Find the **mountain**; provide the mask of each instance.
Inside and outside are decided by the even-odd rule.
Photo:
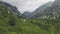
[[[27,18],[46,18],[55,19],[59,17],[60,13],[60,1],[59,3],[60,0],[56,0],[53,2],[49,2],[41,6],[34,11],[35,12],[28,13],[27,14],[25,18],[29,17]],[[26,13],[24,13],[25,15]],[[28,15],[30,16],[28,16],[27,15]]]
[[[51,25],[51,26],[50,25],[48,26],[48,25],[47,26],[45,22],[48,22],[46,21],[44,22],[44,20],[42,20],[41,21],[37,19],[37,20],[31,20],[31,19],[22,19],[22,18],[19,19],[15,13],[14,9],[17,10],[17,9],[14,8],[14,6],[13,7],[11,7],[12,5],[10,6],[10,4],[8,4],[6,5],[6,3],[5,2],[0,2],[0,34],[49,34],[52,33],[52,32],[49,31],[54,31],[52,30],[54,28],[52,27],[53,25]],[[12,8],[14,8],[13,10]],[[17,12],[19,12],[17,11]],[[49,26],[50,26],[50,27]],[[50,29],[51,29],[51,30]],[[54,32],[53,33],[54,33]]]
[[[55,0],[54,4],[52,5],[57,6],[57,5],[60,6],[60,0]]]
[[[20,17],[21,14],[16,7],[11,5],[8,3],[1,1],[0,0],[0,5],[2,5],[12,12],[14,15],[19,15]]]
[[[28,13],[25,15],[26,13],[23,13],[25,16],[29,17],[29,18],[33,18],[40,17],[46,14],[43,14],[46,9],[50,7],[51,7],[51,6],[53,2],[49,2],[37,8],[34,12]],[[27,16],[28,15],[29,15],[30,16]]]
[[[38,17],[37,19],[22,19],[21,17],[20,20],[17,15],[15,15],[14,11],[11,11],[13,7],[12,8],[9,6],[9,8],[7,8],[8,6],[4,4],[2,4],[6,2],[0,3],[0,34],[60,34],[60,16],[59,15],[60,14],[58,10],[60,9],[60,7],[56,6],[53,5],[54,3],[51,5],[51,7],[48,8],[44,11],[44,13],[47,12],[48,14],[44,15],[44,16],[48,16],[49,17],[49,15],[51,15],[50,18],[56,15],[57,16],[58,15],[59,17],[57,19],[49,19],[49,18],[48,19],[39,19]],[[31,16],[27,14],[31,14],[31,12],[25,12],[24,15]],[[10,5],[9,3],[8,5]],[[54,11],[54,9],[56,10]],[[11,5],[12,6],[12,5]],[[9,9],[10,8],[10,9]],[[58,8],[58,9],[57,8]],[[10,10],[11,9],[11,10]],[[49,12],[49,13],[48,12]],[[23,15],[23,14],[22,14]],[[42,17],[43,17],[43,16]]]
[[[46,6],[46,8],[43,8],[41,12],[40,10],[40,13],[38,8],[36,12],[35,10],[35,14],[36,14],[33,18],[44,18],[55,19],[59,17],[60,15],[60,1],[59,3],[60,0],[55,0],[55,1],[50,3],[50,6]],[[38,12],[39,13],[37,13],[37,12]]]
[[[46,14],[45,10],[49,8],[50,7],[52,7],[50,6],[54,3],[53,2],[49,2],[45,4],[36,9],[33,13],[33,18],[39,17],[39,18]]]
[[[45,13],[46,11],[48,15],[44,15],[46,16],[50,16],[47,18],[54,19],[55,19],[59,17],[60,15],[60,1],[59,3],[60,0],[55,0],[51,7],[50,7],[47,9],[46,9]]]
[[[30,18],[31,16],[31,12],[25,11],[27,12],[25,12],[20,16],[23,18]]]

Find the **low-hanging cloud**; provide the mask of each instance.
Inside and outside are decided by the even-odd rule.
[[[7,2],[11,4],[12,5],[16,6],[20,12],[21,10],[22,14],[23,12],[28,11],[32,12],[34,10],[38,7],[50,1],[54,1],[52,0],[0,0],[1,1]]]

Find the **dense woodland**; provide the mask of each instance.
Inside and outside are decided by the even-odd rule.
[[[11,11],[5,7],[3,6],[5,5],[0,4],[0,34],[60,34],[60,17],[59,17],[55,19],[47,19],[49,18],[45,19],[47,18],[41,19],[37,18],[39,19],[29,19],[31,18],[27,19],[29,18],[23,19],[20,17],[19,18],[17,14],[17,16],[12,13],[12,11]]]

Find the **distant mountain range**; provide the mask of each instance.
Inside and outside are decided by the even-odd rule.
[[[24,12],[22,16],[25,18],[49,18],[49,19],[55,19],[58,18],[60,14],[60,2],[59,2],[60,0],[55,0],[54,2],[49,2],[37,8],[35,11],[30,13],[29,12],[25,12],[25,13]],[[27,14],[26,16],[25,14]],[[24,16],[23,15],[24,15]],[[25,16],[25,17],[24,16]]]
[[[50,2],[44,5],[43,5],[35,10],[34,12],[28,12],[28,11],[22,14],[17,9],[15,6],[13,6],[7,3],[0,1],[0,34],[60,34],[60,16],[59,15],[60,15],[60,7],[59,4],[55,4],[56,2],[53,3],[52,2]],[[25,19],[25,18],[32,18],[32,19]],[[39,19],[39,18],[44,18],[44,19]],[[37,19],[33,19],[33,18],[37,18]],[[22,18],[24,18],[23,20]],[[46,18],[48,18],[47,20]],[[50,3],[51,3],[51,4]],[[19,18],[18,18],[19,17]],[[57,19],[56,19],[57,18]]]
[[[60,0],[57,0],[53,2],[49,2],[39,7],[34,11],[32,12],[28,12],[28,11],[23,13],[23,14],[20,13],[16,7],[11,5],[8,3],[0,1],[0,5],[3,5],[5,7],[15,15],[21,18],[46,18],[55,19],[59,17],[60,13],[60,1],[59,3]]]
[[[51,6],[53,2],[49,2],[39,7],[33,12],[26,12],[22,14],[22,15],[25,19],[26,17],[30,18],[35,18],[40,17],[44,15],[46,14],[44,14],[46,9],[50,7],[51,7]],[[26,14],[27,14],[27,15],[26,16]],[[25,17],[24,17],[24,16],[25,16]]]

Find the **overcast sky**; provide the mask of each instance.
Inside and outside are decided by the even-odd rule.
[[[22,13],[26,11],[30,11],[31,12],[37,8],[38,7],[50,1],[55,1],[53,0],[0,0],[0,1],[4,1],[9,3],[17,7],[19,11],[23,12]]]

